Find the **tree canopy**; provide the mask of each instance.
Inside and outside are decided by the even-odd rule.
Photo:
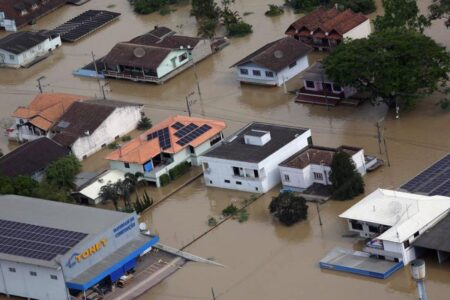
[[[333,0],[331,4],[337,4],[340,8],[345,9],[350,9],[355,12],[360,12],[364,14],[368,14],[374,12],[376,9],[376,5],[374,0]]]
[[[307,218],[307,213],[308,207],[306,204],[306,200],[302,197],[297,196],[291,192],[282,192],[277,196],[272,198],[272,200],[269,206],[270,213],[272,213],[281,223],[285,225],[290,226],[294,224],[299,221],[303,220]]]
[[[79,173],[81,169],[81,165],[77,158],[73,155],[69,155],[50,164],[45,173],[47,182],[61,189],[69,190],[74,188],[74,184],[75,176]]]
[[[383,7],[385,12],[384,16],[377,16],[374,22],[376,32],[377,31],[381,31],[392,28],[404,28],[418,31],[423,32],[424,28],[430,25],[430,21],[426,16],[419,14],[419,9],[416,0],[382,0]]]
[[[445,19],[445,25],[450,28],[450,1],[448,0],[432,0],[432,2],[430,6],[429,7],[430,15],[430,19],[432,20],[441,19],[441,18]]]
[[[417,100],[431,93],[448,80],[448,74],[450,70],[450,55],[443,47],[435,43],[432,39],[414,31],[403,30],[396,28],[374,33],[366,39],[359,39],[340,44],[324,61],[327,74],[333,81],[342,86],[352,86],[360,91],[369,93],[371,99],[374,104],[385,103],[392,107],[397,105],[407,107],[413,106]]]
[[[330,180],[332,183],[333,197],[338,200],[344,200],[351,199],[356,196],[364,192],[364,183],[360,174],[356,169],[352,159],[346,152],[340,151],[334,155],[331,166]]]

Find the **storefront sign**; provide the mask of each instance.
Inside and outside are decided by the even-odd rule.
[[[124,222],[119,225],[113,229],[114,234],[116,238],[120,237],[122,235],[133,228],[136,225],[134,217],[131,217]]]
[[[101,239],[101,240],[90,247],[86,249],[81,253],[74,253],[69,259],[69,260],[66,265],[70,268],[71,268],[82,261],[88,258],[105,247],[107,244],[108,240],[105,238]]]

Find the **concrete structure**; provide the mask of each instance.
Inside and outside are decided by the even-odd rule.
[[[146,237],[139,232],[137,215],[98,209],[45,200],[12,195],[2,195],[0,199],[0,222],[2,241],[0,248],[0,293],[10,295],[36,299],[57,300],[69,299],[73,296],[81,295],[97,284],[106,290],[126,272],[134,268],[140,255],[159,241],[158,237]]]
[[[141,117],[143,105],[133,103],[110,100],[87,100],[82,102],[75,102],[61,117],[59,122],[51,128],[53,136],[52,139],[61,144],[70,148],[73,154],[80,160],[84,159],[110,144],[122,136],[135,129]]]
[[[241,82],[248,83],[265,85],[280,86],[293,77],[305,70],[309,65],[308,54],[313,50],[309,46],[293,38],[287,37],[270,43],[262,47],[249,55],[232,66],[235,67],[237,80]]]
[[[325,50],[329,50],[348,39],[358,39],[368,37],[372,31],[369,19],[361,13],[355,13],[351,10],[340,11],[336,8],[332,8],[328,10],[323,7],[319,7],[310,13],[291,24],[285,33],[298,39],[312,46],[316,49],[321,51]]]
[[[144,180],[155,183],[158,187],[161,185],[160,178],[163,174],[168,174],[171,169],[184,162],[187,162],[193,165],[199,165],[199,157],[214,145],[222,140],[223,136],[222,131],[226,128],[226,124],[220,121],[182,116],[173,116],[157,124],[143,134],[124,145],[106,157],[110,162],[110,169],[133,173],[140,172],[144,174]]]
[[[361,175],[366,175],[367,169],[363,148],[344,146],[337,148],[330,148],[314,146],[308,146],[293,155],[281,163],[279,167],[283,188],[296,191],[303,191],[315,183],[326,185],[332,185],[329,177],[331,172],[331,165],[334,155],[339,151],[344,151],[351,157],[356,169]]]
[[[88,181],[77,189],[77,191],[72,193],[72,197],[80,204],[86,204],[95,205],[100,203],[103,199],[99,196],[102,187],[108,184],[113,184],[120,180],[125,180],[125,173],[117,170],[108,170],[103,172],[97,176]]]
[[[226,188],[250,192],[263,193],[268,191],[276,185],[280,183],[280,173],[278,167],[280,163],[301,149],[312,143],[310,130],[301,128],[263,123],[254,122],[249,124],[203,155],[202,154],[201,160],[204,172],[204,179],[207,186]]]
[[[372,239],[366,245],[364,251],[385,259],[397,261],[402,261],[405,265],[421,254],[419,249],[417,249],[412,245],[420,236],[439,222],[446,217],[450,210],[450,198],[441,196],[425,196],[389,190],[378,189],[341,214],[340,217],[347,220],[348,224],[349,230],[358,233],[363,237]]]
[[[0,40],[0,67],[9,67],[14,68],[27,67],[45,58],[62,44],[60,36],[56,34],[52,35],[48,35],[40,32],[17,32],[9,35]]]

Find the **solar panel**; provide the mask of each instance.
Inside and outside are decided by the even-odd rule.
[[[196,124],[192,123],[191,123],[186,126],[185,126],[177,131],[174,135],[180,138],[189,133],[193,130],[199,127]]]
[[[186,135],[178,141],[177,142],[180,146],[184,146],[192,141],[205,133],[211,129],[212,127],[206,124],[205,124]]]
[[[171,126],[173,128],[177,130],[181,129],[181,128],[185,126],[181,123],[179,122],[177,122]]]
[[[74,246],[82,240],[87,234],[83,233],[59,229],[23,223],[4,220],[0,220],[0,253],[2,253],[50,261],[58,255],[63,255],[69,251]]]

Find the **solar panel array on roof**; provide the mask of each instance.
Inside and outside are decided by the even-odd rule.
[[[418,193],[433,196],[433,195],[450,196],[450,153],[443,158],[431,166],[403,185],[400,188],[413,193]]]
[[[180,138],[184,136],[195,129],[199,128],[198,127],[196,124],[192,123],[191,123],[186,126],[185,126],[176,132],[175,135],[176,136]]]
[[[211,126],[205,124],[191,132],[184,136],[176,143],[180,145],[181,146],[183,146],[189,143],[198,137],[202,135],[211,129]]]
[[[5,220],[0,220],[0,253],[13,255],[37,259],[49,261],[53,259],[58,255],[63,255],[88,235],[83,233],[59,229],[28,224]]]
[[[157,137],[158,137],[160,146],[161,149],[164,150],[170,148],[171,146],[170,135],[169,130],[167,127],[165,128],[149,134],[147,136],[147,140],[149,141]]]
[[[181,123],[179,122],[177,122],[171,126],[173,128],[177,130],[181,129],[181,128],[185,126]]]

